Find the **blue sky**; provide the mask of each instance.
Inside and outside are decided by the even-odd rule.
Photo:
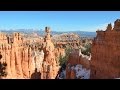
[[[98,29],[105,29],[108,23],[112,23],[113,24],[115,20],[119,18],[120,20],[120,11],[0,11],[0,29],[33,29],[44,29],[45,26],[47,26],[51,27],[51,30],[58,31],[77,31],[75,30],[84,31],[92,31],[92,32],[97,30]]]

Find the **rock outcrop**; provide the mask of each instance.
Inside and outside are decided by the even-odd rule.
[[[55,35],[52,37],[52,41],[53,40],[56,47],[58,46],[65,47],[68,45],[69,45],[74,48],[77,48],[79,46],[80,42],[80,36],[76,34],[72,33],[64,33],[59,35]]]
[[[101,30],[97,31],[96,30],[97,34],[97,35],[94,39],[92,46],[91,53],[92,56],[90,64],[91,66],[91,79],[108,79],[119,78],[120,76],[120,53],[119,55],[120,51],[120,38],[119,40],[120,36],[120,19],[118,19],[114,22],[114,26],[113,29],[111,24],[108,24],[107,29],[104,31]]]
[[[81,49],[77,49],[75,50],[74,50],[70,53],[66,67],[66,79],[89,79],[90,77],[90,63],[89,63],[91,59],[91,56],[87,56],[82,54],[81,51]]]
[[[55,58],[55,49],[53,44],[51,40],[50,33],[50,31],[48,27],[46,27],[45,30],[47,34],[46,35],[44,39],[44,42],[41,38],[39,39],[33,40],[33,42],[31,42],[25,38],[19,33],[15,33],[11,36],[9,36],[3,33],[0,33],[0,50],[2,58],[1,57],[1,62],[6,62],[7,64],[6,70],[7,74],[7,76],[3,78],[10,79],[44,79],[55,79],[56,76],[59,69],[59,65]],[[39,45],[38,45],[39,43],[41,44]],[[40,40],[41,42],[39,42]],[[36,43],[37,41],[37,44]]]
[[[59,69],[59,65],[58,65],[56,60],[55,57],[55,50],[54,45],[51,40],[50,29],[49,27],[46,27],[45,32],[46,30],[46,35],[44,39],[43,47],[44,57],[43,64],[43,68],[42,75],[43,73],[42,78],[45,79],[55,79]]]

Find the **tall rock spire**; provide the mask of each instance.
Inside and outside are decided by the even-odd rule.
[[[45,35],[44,42],[44,48],[43,46],[44,55],[43,70],[43,76],[42,74],[43,77],[41,78],[48,79],[55,79],[56,75],[57,75],[58,69],[57,63],[55,59],[55,50],[53,42],[51,41],[50,28],[49,27],[45,27],[46,37]]]

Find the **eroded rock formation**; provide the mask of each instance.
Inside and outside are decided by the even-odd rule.
[[[120,38],[119,40],[120,36],[120,19],[118,19],[114,22],[114,26],[113,29],[111,24],[108,24],[106,31],[97,31],[97,35],[94,39],[91,51],[92,52],[92,56],[90,64],[91,64],[91,79],[108,79],[119,78],[120,76]]]
[[[42,78],[45,79],[55,79],[56,76],[58,72],[59,68],[59,66],[55,58],[55,50],[54,45],[51,40],[50,29],[49,27],[46,27],[45,32],[46,30],[46,35],[44,39],[44,41],[43,45],[44,43],[43,48],[44,55],[43,66],[43,70],[42,73],[43,71],[42,75],[43,73]]]
[[[59,69],[59,64],[57,60],[56,62],[55,55],[55,49],[53,44],[51,40],[50,34],[50,30],[47,26],[45,29],[46,33],[46,35],[44,39],[44,42],[41,38],[39,39],[35,39],[37,40],[30,41],[25,38],[19,33],[15,33],[11,36],[9,36],[3,33],[0,33],[0,51],[2,56],[1,61],[2,62],[6,62],[7,64],[6,70],[7,74],[7,76],[3,78],[10,79],[31,79],[29,78],[36,79],[55,79],[56,76]],[[37,44],[36,43],[33,42],[37,42]],[[37,45],[39,44],[40,42],[40,45]]]
[[[90,75],[90,64],[89,63],[91,59],[91,56],[88,56],[84,55],[81,53],[81,49],[78,49],[74,50],[70,53],[67,64],[66,69],[66,79],[82,79],[82,77],[83,75],[84,79],[89,79]]]
[[[80,42],[80,36],[76,34],[72,33],[65,33],[58,35],[54,35],[52,38],[52,39],[54,42],[55,46],[66,47],[68,45],[69,45],[73,48],[77,48],[79,46]]]

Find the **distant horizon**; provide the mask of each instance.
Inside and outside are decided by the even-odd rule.
[[[120,11],[0,11],[0,30],[4,30],[19,29],[31,29],[38,30],[43,29],[43,31],[45,27],[48,26],[50,27],[52,31],[62,32],[75,31],[95,32],[99,29],[101,30],[105,30],[108,24],[110,23],[114,24],[114,22],[116,19],[120,19]]]
[[[19,29],[0,29],[0,31],[5,31],[3,30],[7,31],[11,31],[12,30],[12,31],[21,30],[30,30],[33,31],[31,30],[36,31],[42,31],[40,30],[45,31],[42,29],[36,29],[38,30],[34,29],[29,29],[31,28],[27,29],[21,29],[23,28]],[[76,31],[80,32],[78,31],[83,32],[97,32],[95,31],[85,31],[79,30],[67,31],[63,31],[51,30],[51,32],[76,32]]]

